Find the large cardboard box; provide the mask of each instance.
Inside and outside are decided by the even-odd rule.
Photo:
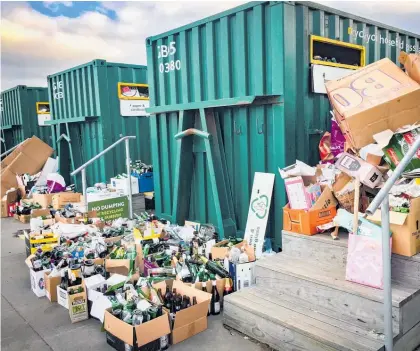
[[[211,294],[199,290],[185,284],[175,279],[172,283],[172,289],[176,288],[178,294],[189,296],[191,301],[195,295],[197,301],[197,305],[192,306],[176,313],[176,315],[172,330],[172,344],[176,344],[181,342],[207,329],[207,315],[211,298]],[[166,291],[166,286],[170,281],[165,281],[153,285],[156,289],[161,288],[163,293]]]
[[[51,302],[57,302],[57,286],[59,286],[61,281],[61,276],[55,277],[50,277],[49,275],[51,271],[46,271],[44,272],[45,292],[46,296],[50,301]]]
[[[399,62],[404,65],[404,67],[408,75],[414,80],[418,83],[420,84],[420,54],[408,54],[405,52],[401,52],[399,58]]]
[[[407,214],[390,211],[390,229],[392,233],[392,253],[410,257],[420,252],[420,197],[411,200],[410,209],[410,213]],[[375,223],[380,224],[381,222],[381,211],[377,210],[374,215],[366,217],[367,219]]]
[[[332,222],[337,212],[336,210],[337,202],[328,186],[326,186],[323,191],[323,192],[315,204],[308,210],[292,210],[288,203],[283,209],[283,228],[284,230],[307,235],[313,235],[317,233],[317,226]]]
[[[0,191],[1,197],[3,197],[9,189],[18,187],[18,183],[16,178],[16,174],[10,171],[11,170],[7,168],[2,170],[1,175],[1,182]]]
[[[42,208],[48,208],[51,204],[52,206],[52,200],[54,193],[50,194],[33,194],[32,196],[32,200],[37,203],[41,205]]]
[[[53,208],[57,210],[60,209],[64,208],[66,204],[72,203],[76,203],[80,202],[81,193],[63,192],[60,193],[54,194],[52,198],[52,204]]]
[[[389,58],[385,58],[356,71],[352,74],[337,80],[327,82],[326,87],[330,101],[334,110],[335,117],[347,141],[352,147],[359,149],[374,142],[373,135],[387,129],[395,130],[405,125],[413,124],[419,120],[420,110],[420,85],[409,77],[396,65]]]
[[[160,338],[166,335],[170,334],[170,328],[168,315],[166,311],[163,311],[163,315],[152,320],[136,326],[133,326],[112,315],[111,309],[105,310],[104,327],[107,333],[107,343],[117,350],[120,351],[127,351],[126,344],[130,345],[132,351],[158,351],[160,348]]]

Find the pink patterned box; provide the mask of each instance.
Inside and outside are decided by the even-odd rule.
[[[356,235],[349,233],[347,262],[346,269],[346,280],[376,288],[383,289],[383,275],[382,252],[382,242],[377,238],[360,235]],[[390,238],[390,248],[392,243],[392,238]]]

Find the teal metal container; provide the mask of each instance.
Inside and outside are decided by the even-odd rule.
[[[271,172],[276,176],[266,237],[271,237],[275,248],[281,248],[283,208],[287,201],[283,183],[277,169],[291,164],[297,159],[313,165],[319,161],[318,146],[321,136],[330,126],[329,102],[326,94],[314,94],[311,89],[310,36],[315,35],[365,46],[367,63],[386,57],[397,63],[400,48],[384,45],[379,41],[366,43],[360,38],[351,34],[353,30],[363,30],[392,39],[400,38],[418,49],[420,36],[309,2],[251,2],[216,15],[147,39],[148,68],[151,104],[150,113],[152,152],[155,175],[155,201],[157,214],[173,221],[188,219],[204,223],[214,223],[222,235],[243,234],[245,229],[253,181],[255,172]],[[198,135],[191,127],[202,131]]]
[[[136,135],[136,139],[130,141],[130,156],[132,160],[140,159],[147,163],[151,162],[149,121],[148,117],[131,116],[127,117],[121,114],[120,107],[119,83],[147,85],[147,67],[143,66],[108,62],[104,60],[98,59],[85,64],[48,76],[49,99],[51,103],[52,123],[55,131],[54,138],[60,157],[60,171],[67,181],[76,182],[80,190],[81,178],[69,179],[71,172],[119,139],[121,136]],[[86,168],[88,187],[97,182],[105,182],[119,173],[125,172],[125,149],[123,143]]]
[[[52,146],[52,130],[51,126],[45,125],[39,125],[38,121],[37,104],[41,102],[48,103],[48,92],[47,88],[37,87],[28,87],[24,85],[20,85],[13,88],[1,92],[1,138],[3,139],[2,146],[2,153],[23,141],[35,135],[47,143]]]

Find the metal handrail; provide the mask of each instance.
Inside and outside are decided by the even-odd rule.
[[[7,150],[3,153],[0,155],[0,157],[6,156],[8,154],[22,144],[24,142],[22,142],[13,147],[8,150]]]
[[[385,344],[385,351],[393,351],[393,339],[392,316],[392,298],[391,275],[391,253],[389,235],[390,231],[389,208],[389,192],[391,188],[404,171],[404,170],[415,154],[420,147],[420,138],[417,138],[382,188],[378,193],[366,211],[367,216],[375,213],[377,209],[381,206],[382,245],[383,272],[384,286],[384,322]]]
[[[93,163],[93,162],[101,157],[122,142],[125,141],[126,157],[127,184],[129,204],[129,211],[130,219],[134,218],[133,217],[132,200],[131,173],[130,165],[129,140],[132,139],[136,139],[136,136],[125,136],[120,139],[105,149],[82,165],[69,175],[74,176],[80,172],[82,173],[82,180],[83,196],[85,205],[87,210],[88,203],[87,200],[87,195],[86,188],[87,190],[86,175],[86,167]]]

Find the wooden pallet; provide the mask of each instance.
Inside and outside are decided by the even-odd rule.
[[[258,286],[229,295],[225,300],[224,323],[278,350],[381,350],[383,346],[383,291],[353,283],[345,280],[345,268],[347,253],[347,237],[340,233],[340,240],[334,242],[329,235],[306,236],[283,232],[283,252],[274,256],[258,260],[255,272]],[[393,322],[395,349],[410,351],[420,344],[420,257],[407,258],[392,255]]]

